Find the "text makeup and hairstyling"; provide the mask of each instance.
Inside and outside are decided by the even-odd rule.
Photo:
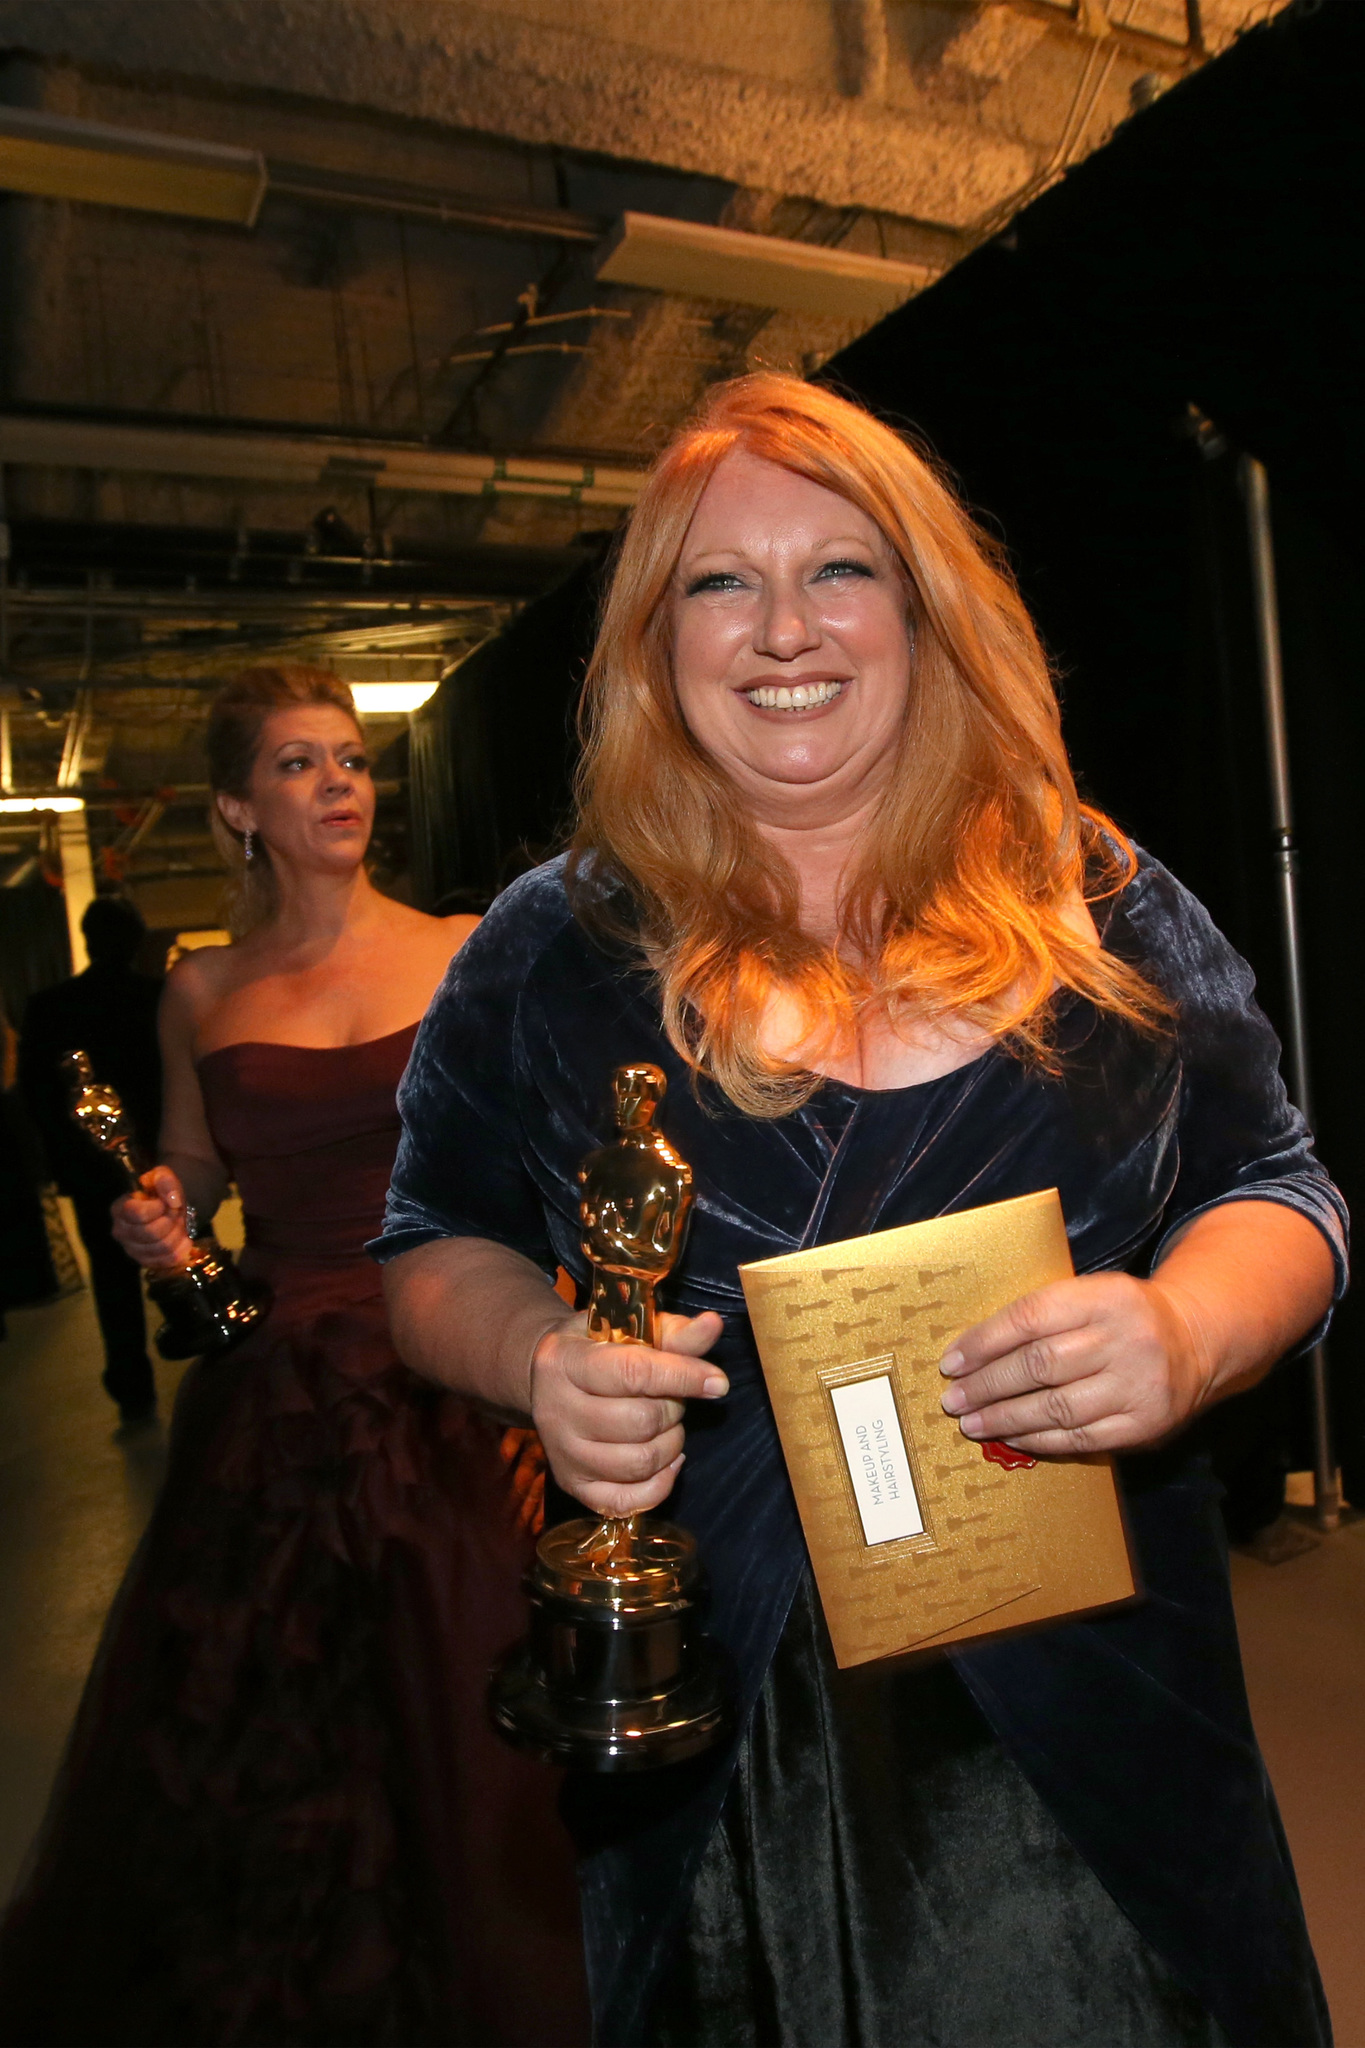
[[[331,705],[360,724],[350,688],[333,672],[299,662],[247,668],[230,679],[215,695],[209,712],[206,744],[210,791],[245,799],[267,717],[295,705]],[[268,851],[259,834],[254,835],[250,859],[245,858],[243,835],[230,827],[214,800],[210,805],[210,824],[215,843],[228,867],[232,882],[228,927],[238,939],[273,916],[279,894]]]
[[[587,679],[570,886],[577,916],[603,938],[640,949],[658,978],[666,1031],[674,1048],[748,1114],[783,1115],[813,1093],[819,1077],[762,1051],[760,1029],[775,985],[814,1020],[829,1020],[824,1044],[851,1044],[861,1013],[960,1019],[989,1029],[1023,1056],[1048,1060],[1054,990],[1069,989],[1147,1029],[1161,1025],[1165,1001],[1126,963],[1085,943],[1062,914],[1079,889],[1108,894],[1132,875],[1135,855],[1120,830],[1079,800],[1063,744],[1054,682],[1031,620],[1001,554],[928,461],[872,416],[825,389],[773,373],[722,384],[659,458],[634,509],[616,565]],[[669,593],[693,512],[717,465],[736,448],[784,467],[848,499],[877,523],[907,574],[914,620],[913,683],[897,764],[869,837],[870,853],[846,890],[840,954],[800,931],[796,878],[754,827],[728,779],[685,727],[673,682]]]

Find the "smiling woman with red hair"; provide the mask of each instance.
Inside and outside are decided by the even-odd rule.
[[[405,1125],[381,1244],[399,1349],[423,1373],[534,1418],[559,1487],[600,1514],[667,1508],[696,1534],[711,1584],[711,1625],[738,1669],[739,1733],[728,1751],[659,1776],[575,1787],[589,1962],[601,2042],[747,2048],[1059,2048],[1310,2048],[1328,2033],[1294,1882],[1246,1712],[1213,1492],[1187,1425],[1319,1329],[1344,1275],[1344,1210],[1277,1078],[1278,1050],[1243,965],[1181,885],[1075,795],[1046,659],[1006,568],[930,465],[885,427],[829,392],[766,375],[720,387],[655,466],[624,537],[588,681],[578,823],[570,855],[518,881],[467,944],[421,1028],[400,1100]],[[737,1278],[740,1264],[1053,1186],[1060,1190],[1078,1278],[1044,1288],[961,1336],[943,1359],[943,1407],[973,1441],[1004,1437],[1040,1458],[1117,1451],[1145,1598],[1128,1609],[906,1663],[842,1674],[834,1667]],[[697,1207],[658,1346],[595,1344],[549,1284],[558,1262],[585,1288],[575,1169],[603,1130],[614,1067],[643,1058],[666,1070],[669,1136],[694,1169]]]
[[[855,1045],[859,1017],[878,1010],[902,1020],[957,1017],[1036,1054],[1047,1044],[1053,991],[1067,987],[1134,1021],[1160,1015],[1163,1001],[1123,960],[1096,948],[1081,890],[1131,877],[1133,851],[1115,825],[1079,802],[1062,740],[1053,681],[1031,620],[996,549],[925,460],[873,419],[821,389],[758,376],[722,387],[696,429],[664,453],[637,510],[608,597],[589,675],[576,854],[621,876],[632,900],[628,923],[658,972],[668,1036],[750,1114],[781,1114],[811,1093],[831,1047]],[[857,794],[877,802],[840,869],[837,929],[802,916],[789,848],[772,840],[767,760],[738,777],[722,736],[709,746],[696,715],[710,698],[747,697],[753,604],[726,562],[691,593],[706,606],[668,602],[682,559],[702,556],[694,520],[707,493],[712,523],[749,496],[758,463],[814,485],[861,513],[867,562],[827,563],[822,572],[840,610],[875,559],[913,666],[914,689],[895,701],[895,733]],[[735,741],[749,725],[808,746],[812,712],[837,733],[833,702],[854,692],[846,643],[823,683],[799,649],[788,658],[827,693],[821,702],[731,707]],[[823,1033],[790,1062],[765,1053],[761,1023],[774,982]],[[737,644],[737,672],[689,695],[677,631]],[[609,935],[616,919],[591,889],[581,898],[585,922]],[[823,785],[817,755],[783,775],[787,789]]]

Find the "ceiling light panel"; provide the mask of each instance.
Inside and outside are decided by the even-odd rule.
[[[0,814],[11,815],[42,813],[66,813],[82,811],[85,807],[83,799],[69,795],[22,796],[8,796],[0,798]]]
[[[259,153],[234,147],[116,128],[104,124],[11,107],[0,107],[0,188],[36,196],[124,207],[253,226],[268,183],[265,161]]]
[[[351,684],[352,693],[358,712],[375,715],[408,713],[416,710],[428,700],[439,686],[439,679],[400,682],[359,682]]]
[[[627,211],[616,226],[596,273],[600,281],[646,287],[677,295],[714,299],[801,314],[872,320],[889,313],[930,282],[935,274],[928,266],[863,255],[852,251]]]

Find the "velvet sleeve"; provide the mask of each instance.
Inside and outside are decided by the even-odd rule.
[[[1221,934],[1201,904],[1159,864],[1147,860],[1122,900],[1122,914],[1134,943],[1117,948],[1135,958],[1175,1004],[1175,1024],[1182,1069],[1178,1135],[1179,1167],[1156,1252],[1158,1260],[1173,1234],[1212,1207],[1239,1200],[1273,1201],[1294,1209],[1322,1231],[1336,1270],[1335,1301],[1347,1285],[1348,1214],[1342,1197],[1316,1155],[1312,1136],[1300,1112],[1290,1103],[1280,1073],[1280,1045],[1266,1016],[1255,1001],[1252,970]]]
[[[539,870],[508,889],[457,953],[421,1024],[398,1096],[402,1130],[387,1202],[383,1233],[367,1247],[380,1262],[436,1239],[461,1236],[491,1239],[521,1252],[550,1274],[555,1271],[541,1200],[525,1164],[526,1147],[517,1089],[522,996],[528,974],[549,935],[546,925],[565,921],[562,890],[546,890]]]

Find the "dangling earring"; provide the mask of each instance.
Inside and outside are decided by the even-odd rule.
[[[243,837],[243,855],[245,863],[251,863],[254,857],[253,838],[252,830],[245,830]]]

